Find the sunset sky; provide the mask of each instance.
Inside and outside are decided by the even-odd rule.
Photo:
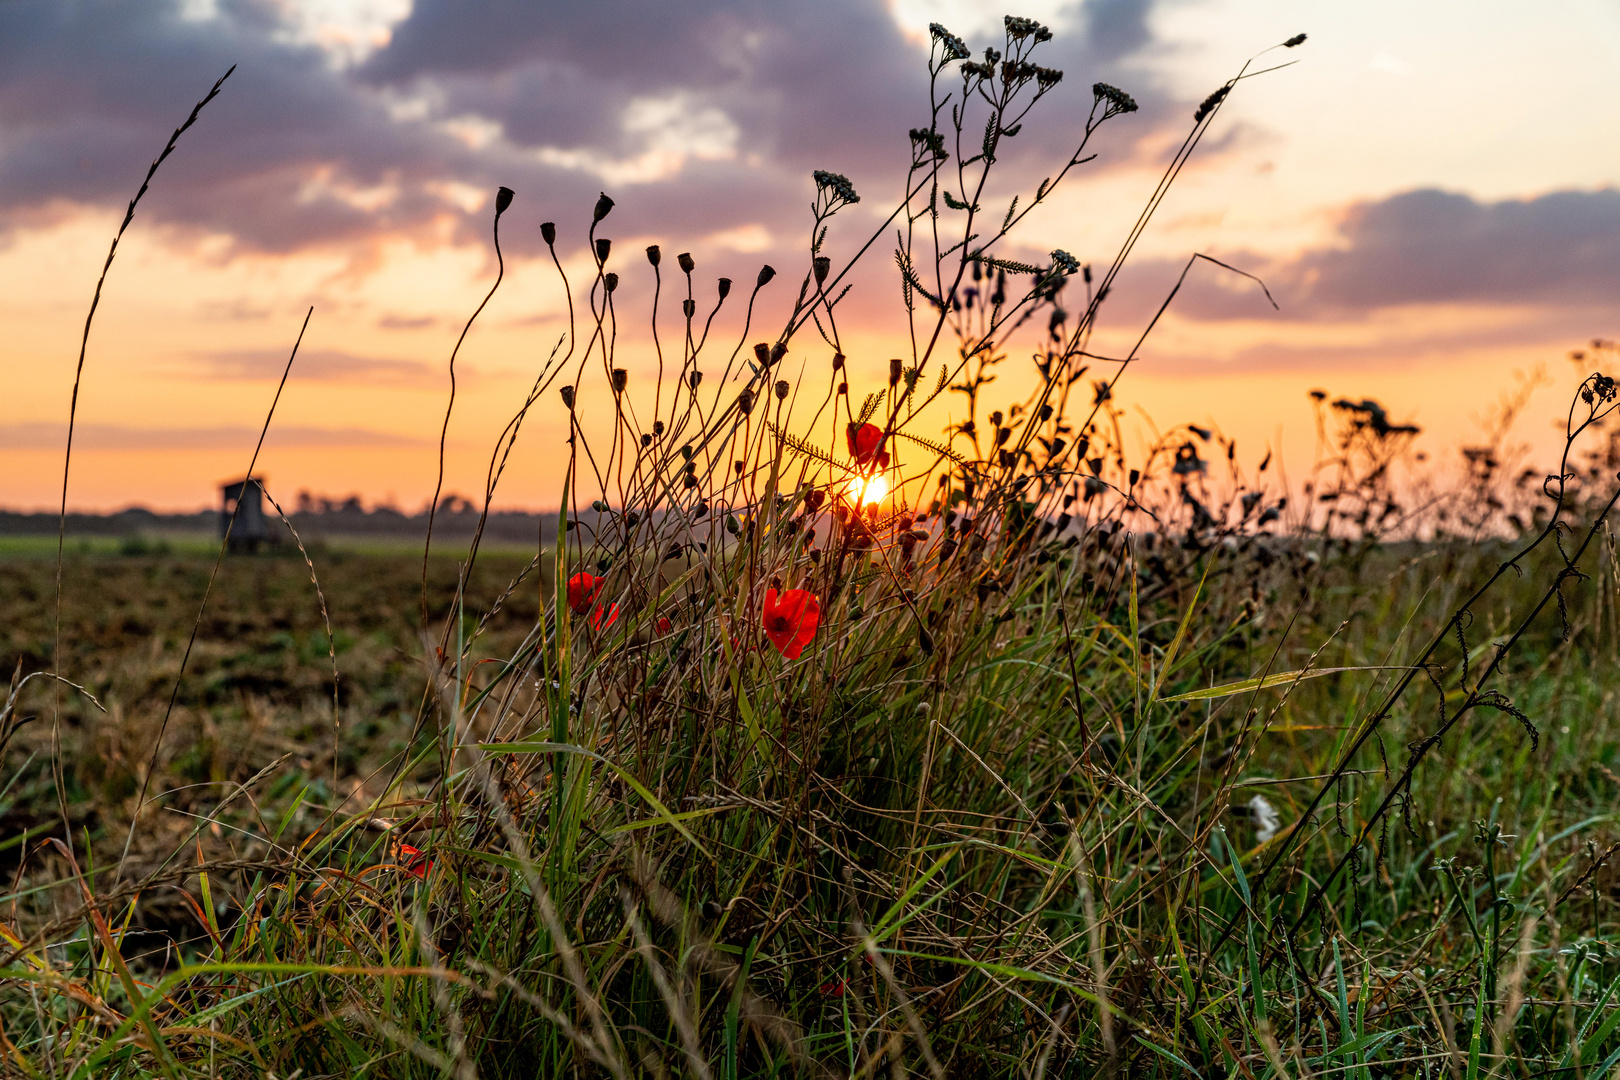
[[[279,498],[303,490],[417,507],[432,491],[450,348],[495,276],[488,229],[498,184],[517,192],[501,226],[507,278],[462,348],[445,486],[478,491],[493,443],[566,326],[566,300],[538,233],[552,219],[575,284],[586,278],[585,231],[599,190],[618,202],[601,233],[613,239],[625,321],[644,326],[652,275],[641,249],[660,243],[668,289],[677,251],[695,255],[701,309],[721,274],[749,284],[763,262],[783,273],[760,297],[766,326],[779,327],[804,272],[812,169],[846,173],[863,197],[836,220],[831,249],[845,258],[891,210],[909,158],[906,130],[927,122],[927,23],[938,19],[976,50],[1000,41],[1003,7],[967,0],[640,0],[562,3],[509,0],[3,0],[0,28],[0,508],[55,508],[78,337],[108,243],[148,163],[200,95],[233,63],[238,69],[158,174],[114,263],[89,344],[68,502],[75,508],[198,508],[245,466],[306,308],[316,311],[259,464]],[[1297,64],[1240,85],[1148,232],[1099,323],[1098,352],[1133,340],[1190,253],[1205,252],[1265,278],[1282,309],[1275,312],[1252,286],[1201,267],[1120,388],[1138,424],[1214,423],[1252,460],[1275,447],[1295,469],[1308,468],[1314,434],[1307,390],[1382,399],[1396,418],[1417,422],[1437,460],[1473,437],[1517,372],[1547,371],[1518,436],[1543,447],[1576,379],[1565,353],[1594,337],[1620,337],[1620,8],[1610,0],[1326,3],[1319,0],[1038,0],[1012,9],[1054,29],[1037,60],[1066,72],[1001,168],[1028,191],[1071,153],[1098,79],[1127,89],[1143,107],[1104,126],[1092,162],[1025,226],[1007,255],[1040,261],[1055,246],[1105,269],[1205,96],[1255,53],[1303,30],[1307,44],[1274,57]],[[852,390],[879,387],[905,327],[890,250],[878,244],[850,317]],[[553,394],[525,427],[499,502],[512,507],[556,506],[567,425]],[[621,356],[637,392],[650,392],[654,363],[644,333],[626,329]],[[813,333],[796,338],[791,362],[823,381],[830,351]],[[672,334],[679,311],[666,290],[662,311]]]

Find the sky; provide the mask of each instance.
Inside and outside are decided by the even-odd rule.
[[[928,22],[938,20],[977,50],[1000,40],[1003,13],[1037,18],[1054,31],[1036,59],[1065,73],[999,167],[1006,193],[1031,189],[1070,155],[1099,79],[1128,90],[1143,107],[1103,126],[1088,162],[1010,238],[1007,256],[1039,261],[1055,246],[1106,269],[1205,96],[1259,51],[1305,31],[1305,45],[1267,56],[1293,65],[1240,84],[1138,245],[1098,323],[1097,352],[1130,346],[1191,254],[1206,253],[1265,280],[1278,311],[1247,281],[1200,265],[1118,388],[1137,437],[1187,421],[1233,435],[1245,460],[1276,451],[1298,472],[1309,469],[1315,430],[1307,391],[1381,399],[1439,461],[1479,435],[1505,391],[1544,371],[1515,437],[1543,449],[1579,375],[1566,354],[1591,339],[1620,337],[1620,150],[1609,119],[1620,114],[1620,8],[1609,2],[1230,0],[1037,0],[1010,10],[969,0],[601,0],[0,0],[0,508],[55,508],[80,334],[108,245],[153,155],[218,76],[236,70],[156,175],[110,270],[86,351],[67,503],[80,510],[201,508],[246,467],[304,313],[315,310],[257,464],[279,498],[301,490],[416,508],[433,492],[451,349],[497,273],[489,235],[496,187],[517,193],[501,224],[505,278],[461,348],[446,453],[446,490],[479,492],[493,444],[566,328],[567,301],[538,230],[556,220],[559,252],[577,287],[590,264],[584,241],[599,191],[617,202],[599,233],[613,238],[632,394],[651,393],[657,369],[645,321],[653,276],[640,250],[659,243],[669,286],[675,252],[693,253],[700,298],[721,275],[749,284],[763,262],[783,272],[760,299],[760,319],[780,326],[805,269],[813,169],[847,174],[863,198],[838,216],[829,245],[844,260],[892,210],[910,154],[906,131],[927,121]],[[879,243],[856,281],[844,328],[853,391],[881,386],[906,329],[890,252]],[[567,426],[560,401],[545,398],[527,421],[496,502],[513,508],[557,505]],[[795,339],[792,371],[823,380],[831,350],[812,334]],[[734,302],[715,324],[735,342]],[[679,314],[666,292],[661,310],[671,333]]]

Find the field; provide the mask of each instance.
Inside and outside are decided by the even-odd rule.
[[[1030,19],[1005,19],[1004,50],[978,60],[937,23],[930,31],[930,126],[912,130],[905,194],[868,247],[899,223],[896,289],[911,355],[859,366],[843,354],[837,319],[851,265],[822,252],[860,197],[849,178],[819,169],[798,300],[737,288],[748,307],[741,338],[714,345],[695,299],[655,348],[661,382],[649,392],[618,350],[633,289],[610,269],[612,197],[594,206],[569,328],[510,422],[492,436],[487,488],[456,506],[467,537],[483,530],[510,451],[532,409],[567,417],[561,527],[535,549],[372,542],[241,557],[180,539],[0,543],[0,642],[17,673],[0,724],[0,1062],[27,1077],[1607,1077],[1620,1061],[1620,567],[1613,535],[1620,394],[1611,343],[1578,354],[1561,460],[1509,468],[1505,422],[1479,447],[1446,447],[1446,467],[1418,468],[1417,431],[1376,402],[1314,393],[1322,429],[1318,458],[1293,486],[1206,427],[1169,428],[1140,453],[1125,429],[1131,357],[1088,352],[1100,304],[1167,189],[1243,73],[1205,100],[1136,227],[1106,271],[1057,248],[1037,262],[1013,242],[1024,216],[1088,159],[1099,126],[1137,110],[1130,94],[1098,82],[1079,148],[1004,214],[980,212],[994,160],[1031,108],[1062,80],[1029,58],[1051,32]],[[714,296],[709,321],[733,292],[728,278],[694,291],[695,260],[650,246],[634,265],[658,289]]]

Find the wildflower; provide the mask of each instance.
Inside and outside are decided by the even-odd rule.
[[[849,179],[843,175],[823,170],[814,170],[813,177],[818,189],[830,191],[833,202],[852,204],[858,203],[860,198]]]
[[[1062,81],[1063,75],[1062,70],[1035,65],[1033,70],[1038,86],[1044,91]]]
[[[660,635],[668,634],[673,628],[673,622],[667,617],[660,617],[657,621],[656,625],[657,633]]]
[[[425,881],[433,866],[433,861],[427,857],[426,852],[409,844],[400,843],[397,847],[398,866],[407,874]]]
[[[1249,814],[1257,826],[1256,841],[1263,844],[1274,838],[1281,827],[1280,817],[1274,806],[1261,795],[1255,795],[1248,803]]]
[[[766,591],[763,615],[764,631],[771,643],[786,659],[793,660],[800,657],[804,648],[814,637],[820,618],[820,605],[814,594],[804,589],[789,589],[779,595],[775,588]]]
[[[1104,82],[1098,82],[1093,85],[1094,98],[1098,101],[1105,102],[1105,117],[1117,114],[1137,111],[1138,105],[1130,95],[1118,88]]]
[[[1013,16],[1004,16],[1004,23],[1007,35],[1017,41],[1033,35],[1036,42],[1045,42],[1052,38],[1051,30],[1032,19]]]
[[[581,571],[570,578],[567,584],[567,594],[569,607],[576,615],[583,614],[597,598],[606,584],[606,578],[597,577],[586,571]]]
[[[931,129],[919,128],[910,130],[910,139],[916,145],[919,156],[926,154],[931,156],[936,161],[943,161],[948,159],[948,154],[944,147],[944,135]]]
[[[830,271],[830,258],[825,256],[816,256],[813,260],[813,269],[815,280],[818,286],[824,284]]]
[[[929,25],[930,33],[933,39],[941,44],[944,62],[964,59],[970,55],[968,48],[960,38],[951,33],[939,23],[934,22]]]
[[[823,996],[842,997],[846,995],[847,985],[845,979],[840,978],[826,981],[819,987],[819,991]]]
[[[1051,253],[1051,257],[1054,267],[1059,269],[1068,276],[1080,271],[1080,264],[1076,258],[1062,249],[1054,249]]]
[[[590,621],[593,632],[600,632],[610,627],[617,619],[619,615],[619,606],[615,603],[609,603],[604,616],[604,609],[599,605],[591,612]]]
[[[881,467],[887,467],[889,460],[889,453],[883,448],[886,438],[881,428],[869,423],[856,425],[851,423],[846,433],[849,449],[857,464],[864,466],[875,462]]]

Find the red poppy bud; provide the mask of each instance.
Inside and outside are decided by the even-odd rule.
[[[657,621],[657,632],[661,635],[669,633],[673,627],[672,621],[666,617],[660,617]]]

